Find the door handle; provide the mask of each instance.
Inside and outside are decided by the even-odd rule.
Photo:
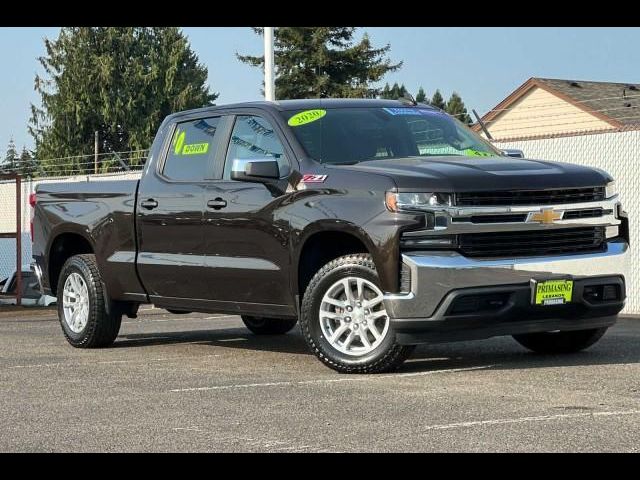
[[[146,200],[145,200],[140,203],[141,207],[146,209],[151,210],[157,207],[158,206],[158,202],[156,200],[152,199],[148,199]]]
[[[209,200],[207,203],[207,207],[212,209],[217,210],[224,208],[227,206],[227,202],[223,199],[219,197],[213,200]]]

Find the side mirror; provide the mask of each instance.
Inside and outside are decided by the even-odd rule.
[[[263,182],[267,180],[277,180],[280,176],[279,168],[277,160],[273,158],[262,158],[258,159],[237,159],[233,160],[230,178],[233,180],[251,182]]]
[[[507,156],[517,158],[524,158],[524,154],[522,150],[516,149],[505,149],[503,150],[502,151],[505,156]]]

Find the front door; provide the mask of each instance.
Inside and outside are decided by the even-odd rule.
[[[208,269],[207,277],[210,290],[211,299],[220,301],[278,305],[291,305],[290,285],[289,228],[288,222],[278,217],[276,209],[286,193],[271,185],[230,180],[232,162],[237,159],[244,160],[272,157],[278,160],[281,177],[285,179],[292,170],[281,138],[270,121],[259,115],[237,115],[235,120],[225,158],[222,179],[209,184],[206,191],[205,226],[206,262]],[[286,179],[279,184],[286,185]]]

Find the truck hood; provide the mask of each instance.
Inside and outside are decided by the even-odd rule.
[[[536,160],[520,159],[509,157],[475,157],[440,156],[436,157],[413,157],[367,161],[358,164],[340,166],[334,165],[326,167],[379,174],[391,177],[399,189],[430,189],[436,191],[451,192],[516,189],[541,189],[601,186],[612,180],[610,176],[601,170],[567,163]]]

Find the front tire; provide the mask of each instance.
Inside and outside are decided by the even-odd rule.
[[[241,317],[246,327],[253,333],[257,335],[265,335],[284,334],[293,329],[297,322],[297,319],[288,319],[268,318],[243,315]]]
[[[121,324],[122,313],[115,303],[108,298],[94,255],[84,254],[73,256],[66,261],[60,273],[58,284],[58,315],[65,337],[70,344],[77,348],[97,348],[111,346],[118,334]]]
[[[523,346],[535,352],[547,354],[574,353],[586,349],[598,341],[604,334],[607,330],[607,327],[583,330],[552,332],[546,332],[514,335],[513,338]]]
[[[303,335],[310,349],[324,364],[341,373],[379,373],[397,369],[411,353],[415,347],[397,344],[395,332],[385,309],[376,268],[371,256],[363,253],[343,256],[331,261],[319,270],[311,280],[305,292],[302,303],[300,324]]]

